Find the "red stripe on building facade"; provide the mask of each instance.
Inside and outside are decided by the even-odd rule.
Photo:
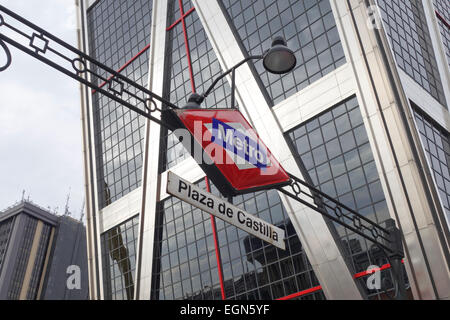
[[[210,215],[211,219],[212,230],[213,234],[215,249],[217,263],[219,276],[219,280],[221,289],[221,293],[222,301],[226,299],[224,287],[223,275],[222,270],[222,266],[218,241],[216,228],[215,217],[212,215]],[[210,186],[208,178],[205,175],[205,180],[207,192],[211,192],[210,190]]]
[[[188,60],[188,64],[190,76],[191,88],[193,93],[197,92],[196,91],[196,90],[193,73],[191,60],[190,53],[190,49],[187,35],[187,31],[186,27],[185,18],[187,15],[184,14],[183,9],[182,0],[179,0],[179,5],[181,14],[181,18],[180,18],[182,23],[184,38],[186,51],[186,55]],[[193,11],[192,9],[188,11],[188,12],[192,10]]]
[[[150,48],[150,44],[149,44],[146,46],[141,50],[133,57],[116,71],[118,73],[120,73],[122,71],[138,58],[141,55]],[[99,88],[101,88],[109,81],[115,76],[113,75],[111,75],[108,79],[101,84],[100,83]],[[94,88],[92,91],[92,94],[96,93],[96,91]]]

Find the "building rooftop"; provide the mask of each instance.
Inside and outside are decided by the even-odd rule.
[[[53,225],[56,225],[60,217],[64,215],[58,215],[50,210],[38,205],[31,201],[23,199],[15,203],[4,210],[0,212],[0,222],[18,214],[23,213],[33,216],[37,218]],[[68,215],[64,216],[78,222],[80,222],[73,218]]]

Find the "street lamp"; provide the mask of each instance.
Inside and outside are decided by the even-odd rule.
[[[273,39],[272,46],[264,55],[263,61],[263,65],[265,69],[269,72],[276,74],[284,74],[289,72],[296,67],[296,58],[293,51],[287,47],[287,44],[284,38],[280,36],[278,36]]]
[[[251,60],[263,60],[263,65],[266,70],[267,71],[274,74],[284,74],[290,72],[295,68],[297,61],[294,52],[289,48],[287,46],[285,39],[281,36],[277,36],[273,38],[271,47],[261,55],[256,55],[250,56],[244,59],[215,79],[208,89],[202,94],[193,93],[188,99],[187,104],[183,107],[186,109],[193,109],[200,108],[201,104],[210,93],[217,83],[227,75],[231,73],[231,106],[234,107],[235,101],[235,70],[245,63]]]

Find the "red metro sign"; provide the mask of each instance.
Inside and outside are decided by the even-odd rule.
[[[168,111],[168,120],[178,129],[174,131],[176,135],[220,191],[225,195],[234,195],[287,185],[290,179],[288,175],[240,112],[235,109],[178,109]]]

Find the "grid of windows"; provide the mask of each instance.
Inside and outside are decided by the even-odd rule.
[[[101,239],[103,267],[104,296],[106,300],[132,300],[134,295],[134,273],[136,266],[136,250],[138,233],[139,215],[135,216],[101,235]]]
[[[438,23],[440,27],[441,35],[444,46],[446,50],[446,53],[449,66],[450,66],[450,9],[450,1],[446,0],[434,0],[433,2],[437,13],[438,19]]]
[[[195,92],[202,93],[206,91],[216,77],[220,75],[222,71],[219,63],[198,16],[190,0],[172,0],[169,5],[168,18],[168,37],[166,50],[167,54],[166,69],[170,78],[165,80],[166,85],[164,89],[166,98],[176,105],[181,107],[185,105],[190,95]],[[173,134],[164,130],[162,141],[164,145],[163,163],[162,170],[163,171],[179,163],[189,156],[183,146]],[[226,80],[222,78],[202,104],[206,108],[226,108],[230,107],[229,97],[232,89]]]
[[[306,256],[299,239],[281,201],[277,190],[262,191],[233,197],[233,204],[286,231],[286,250],[281,250],[237,228],[218,219],[217,224],[218,239],[223,270],[225,293],[226,299],[251,300],[271,300],[281,298],[319,285],[318,281]],[[323,292],[319,291],[297,297],[301,300],[325,299]],[[217,188],[212,184],[211,190],[214,194],[219,195]]]
[[[42,276],[42,272],[44,267],[44,261],[49,245],[49,241],[50,235],[52,228],[50,225],[44,224],[41,232],[41,236],[39,242],[38,248],[35,259],[31,277],[27,294],[27,300],[35,300],[37,297],[37,292],[40,280]]]
[[[361,114],[356,97],[352,97],[336,106],[288,132],[287,137],[295,152],[297,159],[302,161],[313,184],[322,191],[380,225],[389,217],[387,206]],[[363,272],[371,265],[382,265],[388,263],[380,253],[370,249],[372,244],[360,236],[335,223],[334,227],[344,246],[344,254],[348,254],[355,272]],[[369,296],[377,296],[376,292],[367,289],[365,283],[366,279],[360,279]]]
[[[267,192],[263,191],[232,198],[234,204],[270,223],[274,224],[286,231],[286,251],[280,250],[219,219],[216,219],[217,234],[223,275],[225,298],[246,300],[282,298],[294,293],[317,286],[318,282],[303,250],[299,240],[276,191],[272,190]],[[212,227],[209,215],[175,198],[171,197],[162,202],[157,220],[157,229],[155,239],[155,253],[154,286],[151,294],[154,299],[221,299],[216,256],[213,236],[210,232]],[[299,299],[324,299],[323,293],[320,291],[300,296]],[[221,195],[213,184],[210,189],[213,194]],[[204,179],[198,185],[206,189]]]
[[[283,35],[289,46],[295,53],[297,60],[297,67],[291,72],[281,76],[268,73],[264,68],[261,60],[255,63],[256,70],[275,105],[276,104],[302,89],[345,63],[345,58],[329,0],[293,0],[289,1],[263,0],[220,0],[232,21],[248,53],[252,55],[261,54],[271,46],[272,38],[277,35]]]
[[[96,142],[97,150],[101,151],[97,156],[97,160],[99,172],[98,179],[100,206],[103,207],[125,195],[139,186],[142,178],[143,139],[144,133],[145,120],[136,113],[124,107],[104,96],[96,95],[94,103],[102,106],[98,114],[98,124],[103,130],[99,132],[96,138]],[[145,57],[140,57],[130,66],[138,66],[143,73],[147,68],[147,62]],[[131,69],[127,68],[126,76]]]
[[[433,0],[433,5],[434,3],[435,8],[442,17],[448,22],[450,21],[450,4],[448,0]]]
[[[93,91],[93,99],[98,175],[99,204],[101,208],[123,196],[138,187],[141,182],[143,147],[143,140],[145,120],[141,117],[107,97]],[[101,0],[88,10],[88,22],[90,53],[94,58],[141,85],[146,87],[148,68],[148,55],[146,51],[149,47],[152,1],[148,0],[116,1],[110,0]],[[105,84],[104,80],[111,76],[96,70],[103,77],[94,79],[100,87]],[[121,97],[126,101],[136,106],[136,98],[124,92]],[[123,88],[142,98],[142,93],[138,93],[135,89],[125,85]]]
[[[428,117],[416,107],[413,108],[417,127],[427,156],[429,165],[432,170],[444,209],[447,221],[447,227],[450,227],[450,174],[449,170],[450,158],[450,142],[449,133],[443,129]]]
[[[25,222],[24,234],[15,263],[14,273],[11,280],[9,287],[8,294],[8,299],[13,300],[18,300],[22,286],[32,245],[37,224],[37,220],[31,217],[27,216],[22,217],[27,220]]]
[[[1,271],[4,257],[8,248],[9,239],[10,237],[11,231],[13,227],[14,218],[10,218],[0,223],[0,273]]]
[[[440,80],[439,73],[427,25],[426,19],[421,1],[417,0],[406,1],[396,0],[389,1],[385,0],[378,0],[386,32],[391,42],[392,49],[398,66],[443,105],[446,105],[442,84]]]
[[[210,216],[196,208],[174,197],[170,197],[160,203],[156,223],[155,239],[154,278],[152,292],[152,299],[162,300],[183,299],[196,299],[221,300],[220,286],[216,256]],[[203,180],[199,185],[205,188],[205,184]]]

